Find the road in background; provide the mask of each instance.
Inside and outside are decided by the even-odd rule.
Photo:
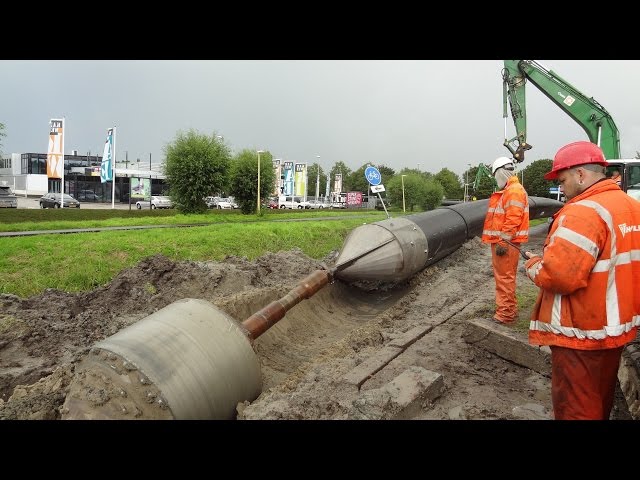
[[[22,197],[18,196],[18,208],[29,209],[40,209],[39,201],[40,197]],[[86,202],[81,202],[81,209],[112,209],[112,203]],[[129,205],[124,203],[115,202],[114,209],[122,209],[129,210]],[[136,209],[135,203],[131,207],[132,211]]]

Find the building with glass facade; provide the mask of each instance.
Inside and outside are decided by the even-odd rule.
[[[31,196],[40,196],[50,192],[60,192],[62,179],[48,178],[46,166],[47,153],[13,153],[0,159],[0,181],[4,180],[13,190],[16,195]],[[96,155],[78,155],[76,150],[71,154],[64,154],[64,191],[82,202],[98,201],[110,202],[112,197],[112,182],[101,183],[100,176],[100,167],[103,157]],[[119,174],[119,163],[116,169],[115,201],[129,203],[130,177],[137,177],[151,178],[151,189],[152,195],[160,195],[165,194],[168,188],[161,173],[149,170],[123,169]],[[125,167],[135,164],[129,161]]]

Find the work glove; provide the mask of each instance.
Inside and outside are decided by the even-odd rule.
[[[496,247],[496,248],[495,252],[497,256],[504,256],[507,252],[507,244],[504,242],[499,242]]]

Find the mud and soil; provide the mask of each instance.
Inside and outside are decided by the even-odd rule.
[[[550,379],[464,342],[462,337],[467,319],[493,315],[494,287],[489,249],[475,237],[449,256],[398,285],[375,286],[332,284],[293,308],[282,320],[255,341],[254,348],[262,369],[262,394],[252,402],[238,405],[238,419],[341,419],[362,418],[354,404],[359,391],[342,381],[344,375],[394,339],[415,327],[430,324],[432,329],[362,385],[361,391],[376,389],[410,367],[417,366],[443,375],[444,391],[433,403],[424,403],[411,419],[550,419]],[[92,345],[181,298],[206,299],[240,322],[273,300],[281,297],[312,271],[331,264],[336,252],[319,262],[297,250],[268,253],[253,262],[234,256],[219,262],[176,262],[159,255],[150,257],[115,277],[111,282],[92,291],[73,294],[51,289],[29,299],[0,294],[0,419],[58,419],[80,362],[87,358]],[[537,289],[520,271],[517,291],[523,305],[514,329],[524,340],[530,311]],[[539,251],[544,240],[545,228],[533,228],[527,250]],[[613,418],[628,418],[621,399],[614,410]],[[394,418],[392,409],[381,404],[378,418]],[[166,409],[157,414],[141,418],[167,418]]]

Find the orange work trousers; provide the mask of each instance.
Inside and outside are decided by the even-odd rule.
[[[492,254],[492,261],[496,290],[495,298],[496,308],[494,318],[500,321],[505,322],[515,321],[518,313],[516,295],[516,279],[519,256],[519,251],[514,247],[507,244],[507,251],[505,255],[501,256],[496,255],[496,249],[497,243],[491,244]]]
[[[551,346],[552,373],[551,392],[555,420],[608,420],[613,404],[618,370],[623,347],[598,350],[579,350],[556,346]]]

